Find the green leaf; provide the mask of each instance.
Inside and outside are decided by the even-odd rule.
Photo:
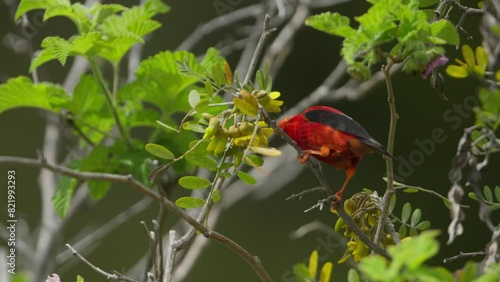
[[[107,34],[111,36],[116,36],[116,35],[130,32],[140,37],[144,36],[159,28],[161,24],[155,20],[151,20],[152,17],[160,13],[167,13],[170,8],[160,0],[149,0],[143,5],[139,6],[135,6],[122,12],[122,15],[111,15],[104,20],[100,26],[100,29]]]
[[[245,160],[245,164],[249,165],[250,166],[255,166],[259,167],[263,165],[264,161],[260,156],[256,155],[247,155],[246,159]]]
[[[144,43],[143,39],[139,36],[131,32],[125,32],[121,33],[117,33],[112,36],[108,36],[106,41],[101,42],[103,48],[99,48],[97,55],[104,58],[113,63],[119,62],[130,48],[137,43]]]
[[[423,231],[421,230],[425,230],[429,228],[431,224],[430,221],[423,221],[419,223],[416,226],[417,229]]]
[[[416,269],[426,261],[437,253],[439,249],[439,244],[435,238],[439,233],[439,231],[434,230],[432,231],[425,231],[413,238],[398,245],[392,246],[388,248],[388,253],[392,256],[393,260],[392,264],[396,266],[405,264],[409,270],[412,271]],[[394,280],[385,280],[389,282]],[[385,271],[378,270],[382,273]]]
[[[403,192],[410,193],[416,193],[420,190],[416,188],[406,188],[408,189],[404,189]]]
[[[387,271],[387,264],[385,259],[379,256],[368,256],[360,262],[358,267],[360,271],[366,275],[366,276],[372,280],[379,281],[397,281],[396,277],[397,273],[394,273]]]
[[[182,127],[186,130],[190,130],[199,133],[205,133],[206,129],[206,127],[199,124],[194,124],[190,122],[185,122]]]
[[[402,217],[401,219],[403,223],[406,223],[410,217],[411,213],[411,205],[408,201],[407,203],[405,203],[402,209]]]
[[[318,265],[318,252],[317,250],[313,250],[310,255],[308,267],[309,277],[314,278],[316,277]]]
[[[446,41],[449,44],[457,46],[460,44],[460,39],[457,31],[455,27],[450,21],[443,19],[431,23],[430,27],[432,35]]]
[[[77,276],[77,282],[84,282],[84,278],[82,276],[78,275]]]
[[[414,210],[411,217],[411,226],[416,226],[420,221],[422,215],[422,211],[418,208]]]
[[[189,68],[197,72],[202,72],[202,69],[197,62],[194,54],[184,51],[180,51],[173,53],[169,51],[165,51],[142,61],[136,72],[136,80],[124,86],[118,91],[117,98],[118,102],[123,102],[141,100],[154,104],[166,117],[178,112],[188,112],[191,108],[189,105],[187,97],[192,85],[200,80],[198,77],[184,75],[179,72],[176,62],[180,61],[188,64]]]
[[[10,79],[4,84],[0,84],[0,113],[10,109],[21,107],[34,107],[52,111],[57,113],[69,101],[69,95],[65,93],[61,86],[46,82],[35,84],[33,84],[29,78],[22,76]]]
[[[418,235],[418,230],[414,227],[410,227],[410,230],[409,235],[412,237],[414,237]]]
[[[463,270],[460,282],[470,282],[474,280],[478,275],[479,268],[477,263],[473,261],[468,261],[463,268]]]
[[[30,64],[29,71],[31,73],[37,68],[41,65],[52,60],[56,59],[56,58],[53,51],[49,49],[42,49],[36,53]]]
[[[24,14],[30,11],[38,9],[46,9],[56,4],[70,6],[70,1],[68,0],[21,0],[16,12],[15,16],[15,20],[17,20]]]
[[[200,103],[201,97],[197,90],[192,90],[189,92],[188,99],[190,105],[193,109]]]
[[[347,281],[350,282],[361,282],[361,280],[358,271],[354,268],[350,268],[348,271],[347,277]]]
[[[389,205],[389,210],[391,213],[394,209],[396,202],[396,195],[394,194],[391,199]]]
[[[405,238],[407,234],[407,230],[406,225],[402,224],[399,229],[398,232],[398,233],[400,237],[401,238]]]
[[[74,192],[76,185],[78,181],[67,176],[62,176],[59,180],[57,184],[56,190],[52,198],[52,202],[54,206],[56,212],[59,217],[64,218],[66,216],[70,206],[72,196]]]
[[[158,144],[150,143],[149,143],[145,145],[145,149],[150,153],[155,156],[162,159],[171,160],[175,158],[175,157],[172,152],[163,146]]]
[[[212,158],[208,157],[208,156],[201,153],[195,152],[190,152],[189,154],[185,156],[186,160],[192,164],[198,167],[200,167],[214,171],[215,170],[217,170],[217,165],[216,161]]]
[[[491,190],[488,185],[484,186],[483,191],[485,200],[489,202],[493,202],[493,195]]]
[[[94,15],[92,19],[92,26],[94,27],[96,26],[102,22],[108,17],[126,9],[128,9],[126,7],[119,4],[102,4],[98,2],[95,2],[90,9],[90,11]]]
[[[305,22],[306,25],[327,33],[343,37],[347,37],[352,36],[356,32],[350,25],[350,19],[337,13],[326,12],[318,15],[314,15],[307,18]]]
[[[175,202],[176,205],[181,208],[195,208],[200,207],[206,204],[206,202],[204,199],[193,197],[182,197],[178,199]]]
[[[478,201],[478,199],[475,193],[473,192],[469,192],[468,194],[469,198],[470,198],[474,200]]]
[[[217,190],[213,191],[212,195],[212,199],[214,203],[216,203],[220,201],[221,197],[221,192],[220,190]]]
[[[500,203],[500,186],[496,186],[494,190],[496,201]]]
[[[88,183],[90,195],[94,200],[98,200],[102,199],[110,188],[112,184],[108,181],[89,181]]]
[[[307,266],[301,263],[300,263],[293,265],[293,272],[296,277],[299,281],[307,281],[309,277],[309,274]]]
[[[87,16],[88,10],[86,7],[79,3],[75,3],[70,6],[66,3],[61,4],[63,5],[52,5],[46,9],[43,20],[46,21],[51,18],[58,16],[66,17],[73,21],[77,27],[80,33],[87,32],[90,30],[91,24],[89,17]]]
[[[101,93],[101,88],[98,83],[94,76],[90,75],[82,75],[78,83],[75,87],[72,97],[71,101],[68,103],[67,108],[72,114],[77,115],[82,115],[88,112],[94,111],[96,112],[100,110],[105,102],[104,95],[100,95]]]
[[[243,181],[251,185],[257,184],[255,178],[250,175],[249,174],[242,171],[238,171],[237,174],[238,177]]]
[[[200,63],[200,64],[203,69],[205,74],[209,77],[213,77],[215,75],[212,73],[214,66],[215,65],[223,66],[226,62],[225,58],[219,54],[221,53],[216,49],[212,47],[207,50],[205,55],[203,59]],[[208,80],[205,84],[205,86],[206,94],[211,95],[213,94],[213,89],[212,85]]]
[[[416,271],[415,272],[414,277],[415,277],[417,281],[422,281],[433,282],[431,281],[440,282],[453,282],[457,281],[450,271],[443,267],[432,267],[422,266]],[[458,280],[462,282],[464,281],[460,280]]]
[[[179,185],[187,189],[202,189],[210,186],[211,182],[208,180],[200,177],[194,176],[185,176],[179,179]]]

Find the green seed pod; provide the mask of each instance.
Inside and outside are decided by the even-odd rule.
[[[239,132],[240,130],[242,136],[244,136],[253,133],[253,132],[255,125],[252,123],[246,122],[242,122],[239,126]]]
[[[344,226],[345,224],[343,219],[341,218],[340,218],[336,221],[335,226],[335,230],[336,232],[340,232],[340,231]]]
[[[241,137],[242,135],[240,131],[236,126],[233,125],[229,127],[228,131],[229,137],[234,138]]]
[[[218,156],[218,155],[222,154],[225,150],[227,142],[227,138],[223,138],[225,139],[218,139],[218,141],[214,151],[214,155]]]
[[[357,205],[355,201],[351,199],[346,199],[344,203],[344,207],[346,211],[349,215],[352,215],[357,209]]]
[[[215,149],[218,142],[218,140],[217,136],[212,136],[211,140],[207,147],[207,152],[213,152]]]
[[[211,117],[209,120],[209,126],[206,128],[205,133],[203,137],[204,140],[213,136],[219,131],[220,125],[220,120],[216,117]]]

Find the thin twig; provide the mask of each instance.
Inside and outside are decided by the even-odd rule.
[[[174,249],[174,243],[176,239],[176,231],[174,230],[170,230],[169,233],[169,242],[167,250],[167,255],[164,270],[165,271],[164,275],[163,282],[170,282],[172,278],[174,264],[175,260],[176,252]]]
[[[69,244],[65,244],[72,252],[74,256],[75,256],[79,259],[97,272],[106,277],[106,279],[111,280],[127,281],[132,282],[138,282],[138,281],[122,275],[120,274],[112,274],[105,271],[94,265],[86,259],[80,254]]]
[[[264,48],[264,46],[271,33],[275,31],[276,30],[275,28],[271,29],[269,28],[270,16],[266,14],[264,19],[263,28],[262,32],[254,52],[247,71],[246,75],[244,79],[243,84],[244,85],[248,84],[255,70],[258,63],[258,60]]]
[[[449,263],[455,261],[459,259],[465,258],[479,256],[483,256],[487,254],[483,251],[479,251],[477,252],[471,252],[467,253],[461,252],[457,255],[447,258],[446,257],[443,261],[443,263]]]
[[[393,170],[393,159],[389,157],[385,157],[386,161],[387,179],[387,188],[382,200],[381,213],[377,227],[374,242],[378,245],[383,236],[383,230],[389,215],[389,208],[391,199],[395,192],[393,184],[394,177]],[[396,110],[395,99],[391,77],[390,70],[394,63],[391,59],[388,64],[382,68],[382,72],[384,73],[388,95],[388,102],[390,114],[390,122],[387,146],[387,152],[393,156],[394,142],[398,117]]]
[[[218,17],[203,24],[196,28],[196,30],[187,37],[175,50],[191,50],[199,42],[206,36],[212,34],[216,31],[223,28],[233,25],[238,22],[248,18],[257,17],[261,15],[263,11],[263,4],[256,4],[244,8],[238,9],[233,12],[228,13],[223,16]]]
[[[132,147],[132,144],[130,140],[130,137],[124,127],[120,119],[114,103],[113,101],[112,94],[106,85],[104,78],[98,65],[95,59],[91,58],[90,61],[92,71],[94,75],[99,82],[99,84],[103,92],[112,115],[119,131],[121,135],[127,143],[129,147]]]
[[[120,183],[125,183],[135,188],[155,200],[163,200],[166,209],[176,214],[189,224],[194,227],[195,231],[199,231],[207,237],[220,242],[234,252],[243,257],[246,262],[249,263],[263,281],[272,281],[264,267],[257,258],[252,256],[249,252],[233,241],[218,232],[208,230],[208,228],[189,215],[183,210],[176,206],[173,202],[166,198],[162,198],[159,194],[153,191],[143,184],[135,179],[132,175],[121,175],[105,173],[80,172],[61,166],[49,163],[44,160],[39,160],[17,157],[10,157],[0,156],[0,164],[19,165],[39,167],[43,167],[59,173],[73,177],[83,181],[95,180],[98,181],[108,181]]]

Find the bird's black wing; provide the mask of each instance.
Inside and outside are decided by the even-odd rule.
[[[358,123],[348,116],[344,114],[323,110],[312,110],[305,113],[304,116],[307,119],[311,121],[320,123],[331,127],[335,129],[355,136],[363,143],[373,148],[384,155],[394,158],[394,157],[390,155],[380,143],[370,136],[368,132]]]

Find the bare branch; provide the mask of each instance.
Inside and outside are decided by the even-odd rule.
[[[389,215],[389,208],[392,197],[395,193],[393,179],[394,181],[393,164],[393,158],[384,155],[386,161],[387,181],[387,187],[382,200],[381,212],[375,235],[374,241],[377,246],[384,234],[384,228],[387,223],[392,224],[387,220]],[[395,138],[397,121],[399,117],[396,111],[395,96],[393,90],[391,75],[390,71],[395,62],[391,59],[388,64],[381,69],[385,77],[386,85],[388,96],[387,101],[388,101],[390,116],[390,121],[387,145],[387,151],[389,155],[393,155],[394,144]]]
[[[256,17],[260,16],[263,12],[263,4],[256,4],[240,9],[236,10],[223,16],[216,18],[200,26],[177,47],[176,50],[190,50],[200,41],[206,36],[213,33],[219,29],[227,27],[232,25],[242,20],[249,18]]]
[[[247,85],[250,80],[252,76],[255,71],[258,61],[259,58],[264,48],[264,46],[271,33],[275,31],[277,29],[270,29],[269,27],[270,17],[267,13],[264,18],[263,29],[260,37],[254,52],[247,70],[245,78],[243,82],[243,85]]]
[[[133,187],[155,200],[163,200],[165,208],[179,216],[193,227],[195,231],[199,231],[205,235],[205,237],[210,238],[221,243],[242,257],[248,263],[249,263],[263,281],[272,281],[269,275],[259,260],[235,242],[217,232],[209,230],[201,223],[189,215],[183,210],[178,207],[168,199],[163,197],[132,177],[132,175],[120,175],[105,173],[80,172],[57,165],[49,163],[44,160],[36,160],[18,157],[10,157],[0,156],[0,164],[19,165],[38,167],[42,167],[85,181],[91,180],[102,181],[108,181],[127,184]]]
[[[446,257],[443,261],[443,263],[449,263],[455,261],[459,259],[471,257],[482,256],[486,255],[487,254],[483,251],[479,251],[477,252],[471,252],[467,253],[461,252],[457,255],[447,258]]]
[[[97,272],[106,277],[106,279],[111,280],[135,282],[139,282],[138,281],[127,277],[120,274],[112,274],[102,270],[100,268],[96,266],[91,263],[81,255],[69,244],[64,244],[72,251],[73,255],[80,259],[83,262],[93,269]]]

